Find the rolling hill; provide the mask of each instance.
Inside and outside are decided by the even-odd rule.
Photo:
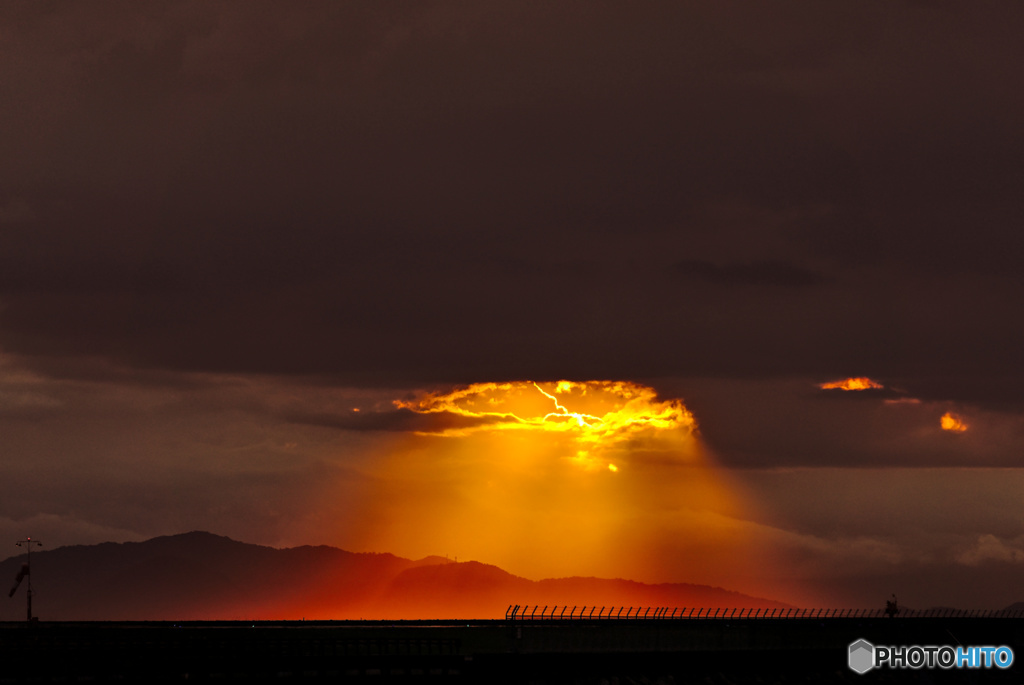
[[[501,618],[510,604],[561,606],[785,607],[782,603],[703,585],[681,584],[647,584],[620,579],[566,578],[534,581],[510,574],[499,568],[474,561],[455,563],[436,556],[414,561],[389,554],[354,553],[327,546],[309,546],[281,549],[243,543],[207,532],[193,532],[134,543],[106,543],[88,546],[71,546],[33,553],[34,614],[42,620],[383,619]],[[25,616],[25,583],[12,598],[0,604],[0,620],[23,620]],[[12,583],[25,557],[19,556],[0,562],[0,578]]]

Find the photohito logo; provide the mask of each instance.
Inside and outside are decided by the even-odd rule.
[[[1014,658],[1012,648],[1005,646],[922,646],[918,645],[902,646],[875,646],[862,638],[848,645],[848,664],[850,669],[860,674],[865,673],[873,668],[957,668],[995,668],[1006,669],[1012,665]]]

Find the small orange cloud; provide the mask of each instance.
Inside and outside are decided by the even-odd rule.
[[[840,389],[846,391],[859,391],[873,389],[884,389],[883,385],[866,377],[854,377],[825,383],[819,384],[820,388],[826,390]]]
[[[961,433],[967,431],[969,426],[963,422],[962,418],[957,415],[947,411],[941,418],[940,421],[941,428],[946,431]]]

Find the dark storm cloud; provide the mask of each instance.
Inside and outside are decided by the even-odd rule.
[[[505,421],[513,421],[513,417],[472,417],[456,415],[446,412],[431,414],[424,414],[405,409],[397,409],[392,411],[355,412],[351,411],[344,414],[308,412],[288,412],[283,415],[284,420],[294,423],[356,431],[378,431],[439,433],[448,430],[468,429]]]
[[[669,395],[682,395],[699,422],[700,434],[720,463],[733,468],[790,467],[863,468],[1024,467],[1024,418],[1017,412],[944,398],[920,398],[889,389],[856,392],[822,391],[812,379],[710,380],[689,379],[685,382],[667,383],[659,390]],[[941,428],[941,417],[948,412],[958,416],[969,426],[965,432],[950,432]]]
[[[816,392],[817,398],[839,402],[877,402],[881,401],[900,402],[912,402],[918,399],[907,396],[905,391],[901,391],[890,387],[868,388],[863,390],[849,391],[833,388],[823,389],[819,386]]]
[[[975,377],[967,376],[948,375],[917,378],[912,380],[915,396],[923,400],[940,401],[956,398],[964,402],[993,411],[1002,411],[1017,413],[1024,409],[1024,394],[1020,376]]]
[[[799,1],[757,7],[658,2],[629,3],[453,2],[435,3],[262,3],[176,2],[76,5],[8,4],[0,51],[0,120],[0,348],[38,359],[90,357],[151,369],[299,373],[376,386],[507,378],[832,374],[839,368],[897,377],[960,375],[984,379],[1024,377],[1021,273],[1024,159],[1020,62],[1024,10],[1002,2],[961,5],[872,2],[846,7]]]
[[[1024,387],[1024,193],[1024,4],[789,0],[767,3],[665,1],[558,3],[541,0],[226,2],[219,0],[67,3],[0,1],[0,476],[8,487],[0,506],[0,531],[59,544],[134,539],[201,528],[262,544],[329,544],[385,552],[352,531],[368,524],[369,498],[390,487],[415,500],[423,483],[380,475],[381,460],[405,453],[425,470],[440,465],[416,454],[410,433],[475,428],[476,420],[396,410],[394,402],[476,381],[619,378],[645,382],[692,410],[708,457],[763,516],[733,523],[774,553],[791,556],[797,585],[830,584],[835,597],[858,586],[866,602],[924,585],[962,598],[1013,592],[992,566],[1021,558],[1019,508],[1024,432],[1020,387]],[[850,376],[877,379],[886,389],[856,393],[820,390],[819,384]],[[643,444],[633,442],[635,468],[669,471]],[[684,575],[694,558],[676,545],[661,560]],[[969,427],[960,433],[941,429],[947,411]],[[396,525],[415,526],[398,511],[380,512]]]
[[[805,268],[782,262],[772,261],[720,265],[705,261],[693,260],[684,260],[673,265],[673,270],[681,276],[688,278],[697,278],[711,283],[725,285],[772,285],[786,287],[805,287],[820,284],[825,280],[821,275]]]

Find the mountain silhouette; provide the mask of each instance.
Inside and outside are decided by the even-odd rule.
[[[501,618],[509,604],[559,606],[786,607],[781,603],[702,585],[680,584],[647,584],[620,579],[568,578],[534,581],[512,575],[497,567],[473,561],[454,563],[437,556],[414,561],[389,554],[353,553],[325,545],[280,549],[243,543],[207,532],[194,532],[137,542],[75,546],[32,552],[33,612],[42,620],[147,620],[402,619]],[[23,620],[25,615],[25,586],[0,607],[1,620]],[[0,562],[0,578],[13,582],[24,560],[23,554]]]

